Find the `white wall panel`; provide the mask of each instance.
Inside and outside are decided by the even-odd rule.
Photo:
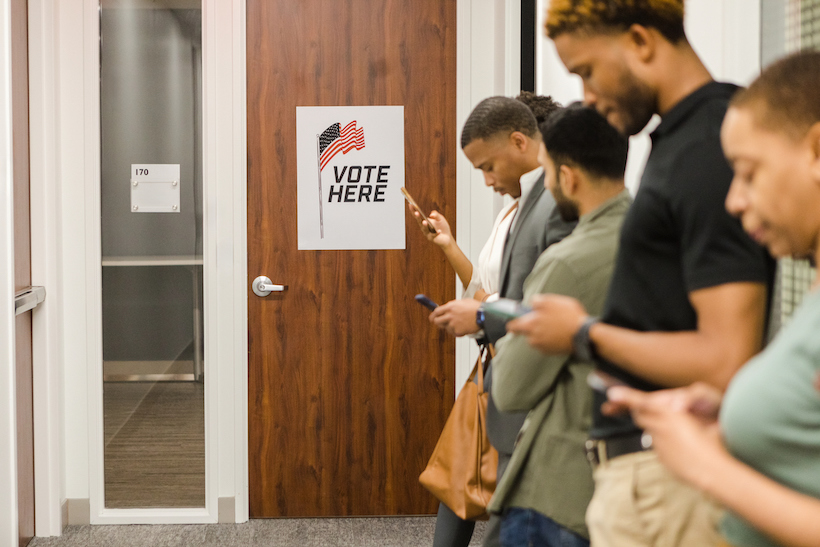
[[[496,95],[516,96],[520,90],[520,3],[516,0],[459,0],[457,6],[458,19],[457,54],[457,165],[457,225],[456,236],[459,245],[472,262],[476,263],[481,249],[488,238],[496,215],[503,207],[504,199],[485,186],[482,174],[474,169],[461,151],[460,142],[461,128],[475,105],[485,98]],[[456,389],[459,390],[468,377],[477,357],[477,344],[470,338],[460,338],[456,345]],[[456,278],[457,296],[462,294],[462,284]]]
[[[12,143],[10,9],[9,0],[0,0],[0,545],[16,545],[18,541],[17,482],[16,457],[15,346],[13,299],[14,289],[13,212]]]
[[[61,193],[57,165],[57,84],[55,54],[58,42],[55,26],[56,15],[50,0],[28,0],[29,28],[29,103],[30,137],[32,285],[45,287],[47,299],[35,311],[32,323],[35,456],[35,520],[37,536],[59,536],[62,529],[62,503],[64,499],[64,401],[62,275],[62,239],[59,207]]]

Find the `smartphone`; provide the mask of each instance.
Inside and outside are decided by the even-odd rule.
[[[594,390],[602,393],[606,393],[607,389],[614,386],[622,386],[627,384],[622,381],[609,374],[595,368],[587,377],[587,384]]]
[[[439,306],[437,304],[424,294],[418,294],[414,297],[417,302],[431,310],[433,310]]]
[[[427,228],[431,233],[436,234],[437,232],[428,218],[404,186],[400,188],[402,193],[405,198],[419,213],[424,221],[427,221]]]
[[[514,319],[532,311],[532,308],[524,305],[520,302],[515,300],[504,298],[483,304],[484,313],[499,317],[505,321],[505,322]]]

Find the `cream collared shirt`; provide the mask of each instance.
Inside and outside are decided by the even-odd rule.
[[[532,191],[542,174],[543,168],[539,167],[520,176],[521,196],[504,207],[496,218],[491,234],[481,251],[470,282],[463,295],[464,298],[472,298],[479,289],[483,289],[488,295],[486,301],[493,301],[498,299],[503,253],[507,235],[513,228],[518,212],[516,206],[524,203]]]

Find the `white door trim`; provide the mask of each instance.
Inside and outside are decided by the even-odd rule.
[[[57,166],[57,91],[54,53],[57,41],[55,34],[55,10],[47,0],[28,0],[29,50],[29,104],[32,284],[46,287],[46,300],[34,312],[32,318],[35,459],[35,532],[37,536],[59,535],[62,529],[63,473],[63,373],[61,284],[60,280],[61,242],[59,219],[60,188]]]
[[[248,521],[248,395],[247,316],[248,283],[247,262],[247,183],[246,0],[231,2],[205,1],[204,29],[203,36],[205,121],[204,126],[204,175],[209,189],[206,193],[206,230],[212,237],[206,240],[206,250],[214,258],[207,263],[205,290],[211,297],[211,311],[205,315],[206,340],[210,340],[211,360],[218,365],[210,377],[210,386],[218,391],[213,398],[214,423],[220,443],[211,450],[214,477],[218,477],[218,498],[234,500],[233,522]]]
[[[246,148],[245,141],[245,2],[203,1],[203,63],[205,246],[206,503],[203,509],[104,510],[103,505],[102,360],[101,341],[99,65],[99,6],[97,0],[29,0],[31,57],[32,240],[33,278],[47,288],[47,300],[35,320],[35,432],[38,442],[36,456],[37,536],[60,535],[62,526],[61,508],[66,499],[89,500],[92,524],[217,522],[219,498],[233,499],[233,521],[247,521],[247,343],[245,221]]]
[[[245,141],[244,74],[244,3],[203,0],[203,170],[204,228],[203,232],[205,336],[204,363],[205,379],[206,497],[203,509],[103,509],[102,435],[101,420],[101,353],[93,362],[89,388],[98,390],[93,399],[97,412],[89,413],[89,425],[93,447],[91,451],[91,524],[146,523],[213,523],[218,521],[218,498],[235,498],[235,517],[242,517],[247,480],[239,482],[246,460],[235,461],[235,449],[246,433],[247,408],[237,396],[237,384],[246,384],[247,356],[241,341],[246,339],[245,263],[238,260],[244,254],[245,221],[242,212],[237,214],[238,203],[244,211],[246,151]],[[97,321],[102,302],[96,301],[88,313],[95,318],[94,333],[101,333],[101,322]],[[90,231],[94,239],[99,242],[99,222]],[[87,21],[89,29],[99,22],[95,7],[92,21]],[[235,234],[235,216],[242,225],[242,230]],[[91,63],[95,78],[99,72],[98,63]],[[97,194],[94,218],[98,219],[99,198]],[[243,252],[236,253],[234,245],[237,239]],[[99,252],[90,259],[95,266],[98,262]],[[94,92],[97,112],[99,108],[99,95]],[[95,6],[94,0],[87,0],[87,5]],[[101,344],[94,344],[92,349],[97,350]],[[237,407],[243,408],[239,418]]]
[[[99,6],[96,0],[29,0],[30,15],[32,130],[32,234],[33,276],[48,289],[47,304],[35,319],[35,370],[35,434],[37,438],[37,536],[60,535],[62,526],[61,507],[65,499],[89,499],[93,524],[138,523],[192,523],[217,522],[217,497],[237,497],[236,516],[241,519],[247,481],[237,481],[246,465],[234,466],[234,448],[243,436],[247,413],[241,401],[234,402],[234,378],[242,378],[242,348],[234,344],[239,328],[244,329],[244,311],[228,310],[237,296],[237,283],[224,283],[226,275],[231,280],[240,275],[244,289],[244,265],[215,233],[231,235],[231,224],[236,202],[244,206],[244,100],[233,101],[237,91],[244,96],[244,34],[244,5],[208,0],[203,1],[204,48],[206,52],[204,83],[206,142],[222,156],[205,159],[205,232],[206,329],[210,336],[206,346],[206,503],[203,509],[159,509],[119,510],[103,509],[102,360],[101,341],[99,65]],[[238,185],[240,197],[225,199]],[[222,457],[226,447],[231,458]],[[229,129],[241,137],[234,139]]]
[[[14,297],[14,242],[13,231],[14,219],[13,202],[12,147],[10,6],[9,0],[0,0],[0,543],[10,545],[18,544],[18,515],[16,449],[15,329]]]

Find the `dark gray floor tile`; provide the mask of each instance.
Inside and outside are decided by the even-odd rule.
[[[35,538],[30,547],[174,547],[178,546],[235,547],[257,546],[274,547],[426,547],[432,544],[436,517],[397,517],[367,518],[302,519],[255,519],[243,524],[185,525],[79,526],[67,527],[62,537],[52,538]],[[471,546],[480,546],[485,524],[478,522]]]
[[[210,546],[233,547],[243,547],[253,545],[253,524],[249,522],[241,524],[231,525],[220,524],[204,525],[205,533],[205,545]]]
[[[252,546],[268,546],[275,547],[293,545],[296,540],[295,539],[300,522],[300,519],[255,519],[250,521],[252,528]]]

